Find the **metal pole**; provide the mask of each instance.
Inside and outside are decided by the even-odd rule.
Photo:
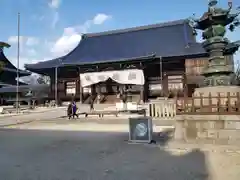
[[[58,67],[55,67],[55,98],[56,108],[58,105],[58,88],[57,84],[58,80]]]
[[[16,110],[18,114],[19,111],[19,67],[20,51],[20,13],[18,13],[18,36],[17,51],[17,80],[16,95]]]
[[[162,69],[163,71],[162,64],[162,57],[160,57],[160,77],[161,89],[161,93],[162,93],[163,89],[163,76]],[[162,94],[161,94],[161,95],[162,95]]]

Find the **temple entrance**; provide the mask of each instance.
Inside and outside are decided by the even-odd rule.
[[[140,95],[143,88],[138,88],[142,86],[143,86],[145,82],[144,77],[143,71],[142,70],[134,69],[130,69],[132,70],[112,71],[97,72],[89,73],[85,73],[80,75],[81,82],[81,86],[85,89],[87,88],[92,90],[88,91],[83,91],[83,93],[87,92],[91,98],[94,98],[94,102],[99,103],[113,103],[130,100],[131,101],[141,101]],[[134,94],[138,94],[138,100],[131,97]]]

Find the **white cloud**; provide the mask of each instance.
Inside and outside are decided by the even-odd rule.
[[[53,59],[55,57],[49,56],[45,56],[47,57],[39,58],[33,58],[29,60],[25,63],[23,64],[33,64],[38,63],[42,61],[45,61]]]
[[[61,3],[61,0],[51,0],[48,4],[48,5],[52,10],[53,14],[51,26],[52,28],[56,28],[55,27],[59,20],[59,14],[57,10],[59,7]]]
[[[35,14],[31,16],[31,20],[36,21],[42,21],[46,19],[45,15],[39,15]]]
[[[27,55],[30,56],[36,56],[37,54],[36,50],[34,49],[28,49],[26,52]]]
[[[20,57],[19,60],[19,67],[20,69],[24,69],[24,65],[25,63],[29,63],[29,59],[31,58]],[[16,68],[17,66],[17,58],[15,57],[8,57],[9,61],[10,59],[12,63]]]
[[[54,12],[52,23],[52,28],[56,28],[55,27],[59,20],[59,14],[56,10],[56,12]]]
[[[38,45],[39,41],[39,39],[35,37],[21,36],[19,38],[20,48],[19,46],[20,52],[21,54],[25,52],[23,51],[29,51],[29,47],[30,47]],[[17,45],[18,41],[18,37],[16,36],[10,36],[7,41],[9,44],[15,46],[13,45]],[[32,52],[31,54],[33,54]]]
[[[93,19],[93,24],[98,25],[102,24],[107,20],[111,18],[111,16],[101,13],[97,14]]]
[[[39,41],[39,39],[35,37],[27,37],[26,41],[26,45],[29,46],[33,46],[38,45]]]
[[[37,45],[39,41],[39,39],[35,37],[21,36],[19,38],[19,42],[22,44],[27,44],[25,45],[30,46]],[[10,36],[7,41],[9,42],[7,43],[13,44],[17,44],[18,40],[18,36]]]
[[[110,18],[105,18],[107,17],[112,17],[105,15],[105,16],[97,14],[96,16],[95,16],[91,19],[84,22],[83,24],[75,26],[64,28],[62,35],[54,41],[50,41],[46,39],[40,39],[35,37],[27,36],[21,36],[20,39],[20,62],[20,68],[22,69],[24,68],[24,64],[37,63],[41,61],[51,60],[51,59],[62,56],[67,54],[77,46],[81,39],[81,35],[88,32],[91,27],[95,25],[100,25],[104,23],[104,22]],[[17,36],[13,36],[9,37],[8,41],[13,47],[17,44],[17,40],[18,40]],[[16,56],[15,55],[16,53],[14,52],[13,56],[8,56],[15,66],[16,66],[17,62]],[[13,49],[15,52],[16,50]]]
[[[43,61],[45,61],[53,59],[55,57],[48,56],[41,58],[36,58],[36,56],[34,55],[30,56],[32,55],[28,54],[24,56],[20,56],[19,61],[19,67],[20,69],[24,69],[24,65],[27,64],[33,64]],[[11,60],[11,61],[16,68],[17,66],[17,59],[18,58],[14,57],[9,56],[8,59]],[[34,51],[35,50],[31,51],[34,52]]]
[[[66,55],[68,53],[77,46],[81,39],[81,35],[82,33],[86,33],[92,25],[99,25],[103,24],[106,20],[110,19],[111,16],[104,14],[98,14],[92,19],[87,21],[81,25],[78,26],[65,28],[63,34],[54,44],[51,50],[52,54],[53,52],[54,57]]]
[[[50,2],[48,4],[50,8],[55,9],[56,9],[60,6],[61,0],[50,0]]]
[[[64,31],[63,35],[56,41],[51,50],[52,53],[56,56],[60,56],[64,55],[68,53],[80,42],[81,38],[81,34],[78,33],[75,28],[71,27],[67,28],[65,28]]]
[[[17,44],[18,42],[18,36],[10,36],[7,41],[9,42],[7,43],[13,44]],[[24,40],[24,37],[22,36],[19,37],[19,41],[21,44]]]

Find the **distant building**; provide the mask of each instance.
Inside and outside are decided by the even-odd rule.
[[[160,96],[169,96],[174,93],[175,95],[182,96],[185,94],[190,96],[196,87],[201,83],[202,79],[201,73],[203,68],[208,63],[207,54],[203,49],[201,44],[197,42],[192,29],[189,25],[189,21],[184,19],[175,21],[144,26],[126,29],[97,33],[84,34],[81,41],[75,49],[66,55],[55,59],[34,64],[26,64],[25,67],[29,71],[50,76],[51,80],[51,91],[50,96],[53,100],[55,96],[55,72],[57,72],[58,80],[57,85],[58,101],[70,100],[73,98],[87,104],[90,96],[96,102],[98,95],[102,95],[103,103],[114,103],[118,101],[120,97],[126,97],[126,101],[138,102],[156,98]],[[233,66],[233,62],[232,53],[235,46],[229,46],[224,53],[229,66]],[[118,95],[122,93],[124,96]]]
[[[17,80],[16,82],[17,74],[17,68],[8,60],[3,51],[3,47],[0,46],[0,96],[1,100],[0,103],[1,105],[7,96],[9,98],[13,96],[16,97],[16,90]],[[14,94],[11,90],[11,92],[4,91],[6,92],[1,92],[1,89],[5,87],[10,87],[14,88],[15,86],[15,91]],[[30,75],[32,73],[22,70],[19,69],[19,77],[24,76]],[[25,85],[25,84],[20,82],[19,85]]]
[[[4,56],[3,48],[0,48],[0,64],[1,62],[0,71],[0,87],[5,86],[12,85],[16,85],[17,83],[16,79],[17,77],[17,68],[9,61],[5,55]],[[22,70],[19,69],[19,77],[24,76],[30,75],[32,73]]]

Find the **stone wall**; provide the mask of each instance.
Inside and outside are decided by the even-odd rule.
[[[195,141],[211,143],[215,143],[240,144],[240,115],[179,115],[176,117],[175,134],[175,139],[178,140],[182,140],[192,142],[190,141]]]

